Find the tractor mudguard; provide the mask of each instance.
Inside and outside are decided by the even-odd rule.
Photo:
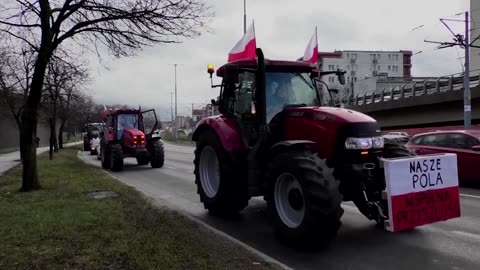
[[[206,130],[210,129],[214,131],[220,140],[222,144],[224,149],[228,152],[241,152],[247,149],[242,140],[235,121],[226,117],[220,115],[208,117],[203,119],[198,123],[192,136],[192,141],[197,141],[200,134]]]
[[[270,156],[273,156],[293,147],[308,148],[308,146],[312,146],[316,143],[315,142],[308,140],[285,140],[287,141],[282,141],[275,144],[270,148]]]

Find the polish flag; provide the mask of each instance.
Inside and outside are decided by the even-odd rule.
[[[237,43],[229,53],[228,58],[228,62],[230,62],[241,59],[256,59],[256,42],[254,26],[253,22],[244,35]]]
[[[318,59],[318,47],[317,34],[317,30],[315,27],[315,32],[311,38],[304,53],[303,60],[311,63],[317,63]]]

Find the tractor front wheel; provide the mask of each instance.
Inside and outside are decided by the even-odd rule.
[[[208,210],[211,215],[226,216],[238,213],[248,205],[249,199],[247,185],[247,180],[238,175],[239,169],[235,168],[231,158],[223,148],[216,134],[210,131],[206,131],[200,134],[195,151],[194,166],[195,182],[197,186],[197,192],[200,197],[200,201],[204,204],[204,208]]]
[[[151,153],[150,162],[152,168],[159,168],[163,167],[164,163],[165,154],[164,151],[164,147],[162,142],[157,140],[158,141],[153,142],[153,148]]]
[[[113,171],[119,171],[123,170],[123,155],[122,148],[120,144],[112,144],[110,147],[110,169]]]
[[[336,181],[324,160],[319,159],[315,154],[306,151],[294,151],[282,153],[275,157],[270,164],[267,177],[269,185],[269,193],[267,202],[274,221],[275,233],[281,241],[295,248],[304,249],[310,249],[328,244],[336,235],[341,223],[340,219],[345,211],[341,207],[342,198]]]
[[[88,141],[84,140],[83,149],[85,151],[89,151],[90,149],[90,145]]]

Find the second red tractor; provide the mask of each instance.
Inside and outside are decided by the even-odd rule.
[[[132,157],[136,158],[138,165],[146,165],[150,163],[152,168],[161,168],[164,164],[164,148],[163,143],[160,139],[160,135],[158,131],[158,122],[154,110],[143,111],[139,109],[124,109],[120,110],[107,110],[104,114],[105,127],[101,134],[100,151],[102,167],[114,171],[119,171],[123,170],[125,157]],[[144,117],[149,114],[154,114],[149,117]]]

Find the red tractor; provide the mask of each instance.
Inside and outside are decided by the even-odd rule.
[[[352,201],[366,217],[381,224],[387,219],[388,211],[384,198],[385,180],[380,157],[411,156],[410,152],[399,146],[384,145],[379,126],[373,118],[359,112],[337,107],[323,107],[332,97],[328,88],[320,88],[320,77],[333,74],[344,84],[344,71],[319,72],[313,64],[297,61],[277,61],[265,60],[261,49],[257,49],[257,59],[230,62],[217,70],[217,76],[223,78],[221,85],[211,85],[221,89],[219,99],[211,102],[218,107],[220,114],[202,119],[197,125],[192,138],[196,143],[194,166],[195,181],[200,199],[211,214],[218,215],[236,214],[247,206],[251,197],[263,196],[273,217],[275,230],[280,239],[294,247],[314,247],[333,239],[341,224],[340,220],[344,212],[341,206],[342,201]],[[213,66],[209,64],[208,71],[212,79]]]
[[[102,167],[114,171],[119,171],[123,170],[123,159],[126,157],[134,157],[139,165],[147,165],[149,162],[152,168],[161,168],[164,164],[164,147],[157,129],[158,123],[154,110],[143,111],[140,109],[124,109],[120,110],[105,110],[104,117],[105,127],[100,136],[101,137],[100,146]]]

